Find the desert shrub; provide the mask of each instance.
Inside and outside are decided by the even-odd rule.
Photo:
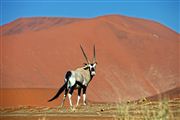
[[[140,102],[130,103],[120,103],[117,105],[117,109],[116,120],[174,120],[175,118],[175,117],[169,105],[168,100],[162,100],[158,101],[150,102],[152,101],[146,101],[139,103]]]

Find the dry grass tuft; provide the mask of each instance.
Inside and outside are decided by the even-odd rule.
[[[125,103],[119,103],[117,106],[117,111],[116,120],[175,120],[180,118],[179,104],[179,101],[174,101],[165,99],[157,101],[149,101],[145,99],[143,99],[135,103],[123,102]]]

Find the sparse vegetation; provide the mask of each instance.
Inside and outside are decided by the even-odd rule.
[[[137,102],[125,103],[119,103],[117,106],[117,111],[116,120],[175,120],[179,118],[180,118],[180,111],[178,106],[180,105],[179,100],[173,100],[175,101],[164,99],[163,100],[155,101],[141,100]]]
[[[32,120],[49,120],[64,119],[71,120],[75,117],[81,120],[86,119],[109,120],[180,120],[180,98],[176,99],[170,100],[165,99],[157,101],[151,101],[145,98],[141,99],[142,100],[131,102],[133,101],[122,102],[118,104],[90,104],[86,106],[80,106],[74,111],[70,110],[69,106],[66,106],[62,108],[60,107],[49,107],[27,106],[23,106],[15,107],[1,108],[0,111],[0,119],[5,120],[11,118],[11,120],[15,120],[17,118],[20,120],[25,120],[23,119]]]

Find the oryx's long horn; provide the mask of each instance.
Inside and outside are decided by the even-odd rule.
[[[80,47],[82,51],[86,61],[88,62],[86,63],[89,63],[88,59],[81,45],[80,46]]]
[[[93,62],[96,62],[96,55],[95,48],[95,44],[93,47],[93,53],[94,57],[93,58]]]

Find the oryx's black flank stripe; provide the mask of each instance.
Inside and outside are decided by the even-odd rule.
[[[74,90],[76,86],[76,84],[71,87],[70,86],[70,90],[69,92],[72,96]]]
[[[79,85],[82,89],[83,85],[81,82],[78,81],[77,80],[75,84]]]

